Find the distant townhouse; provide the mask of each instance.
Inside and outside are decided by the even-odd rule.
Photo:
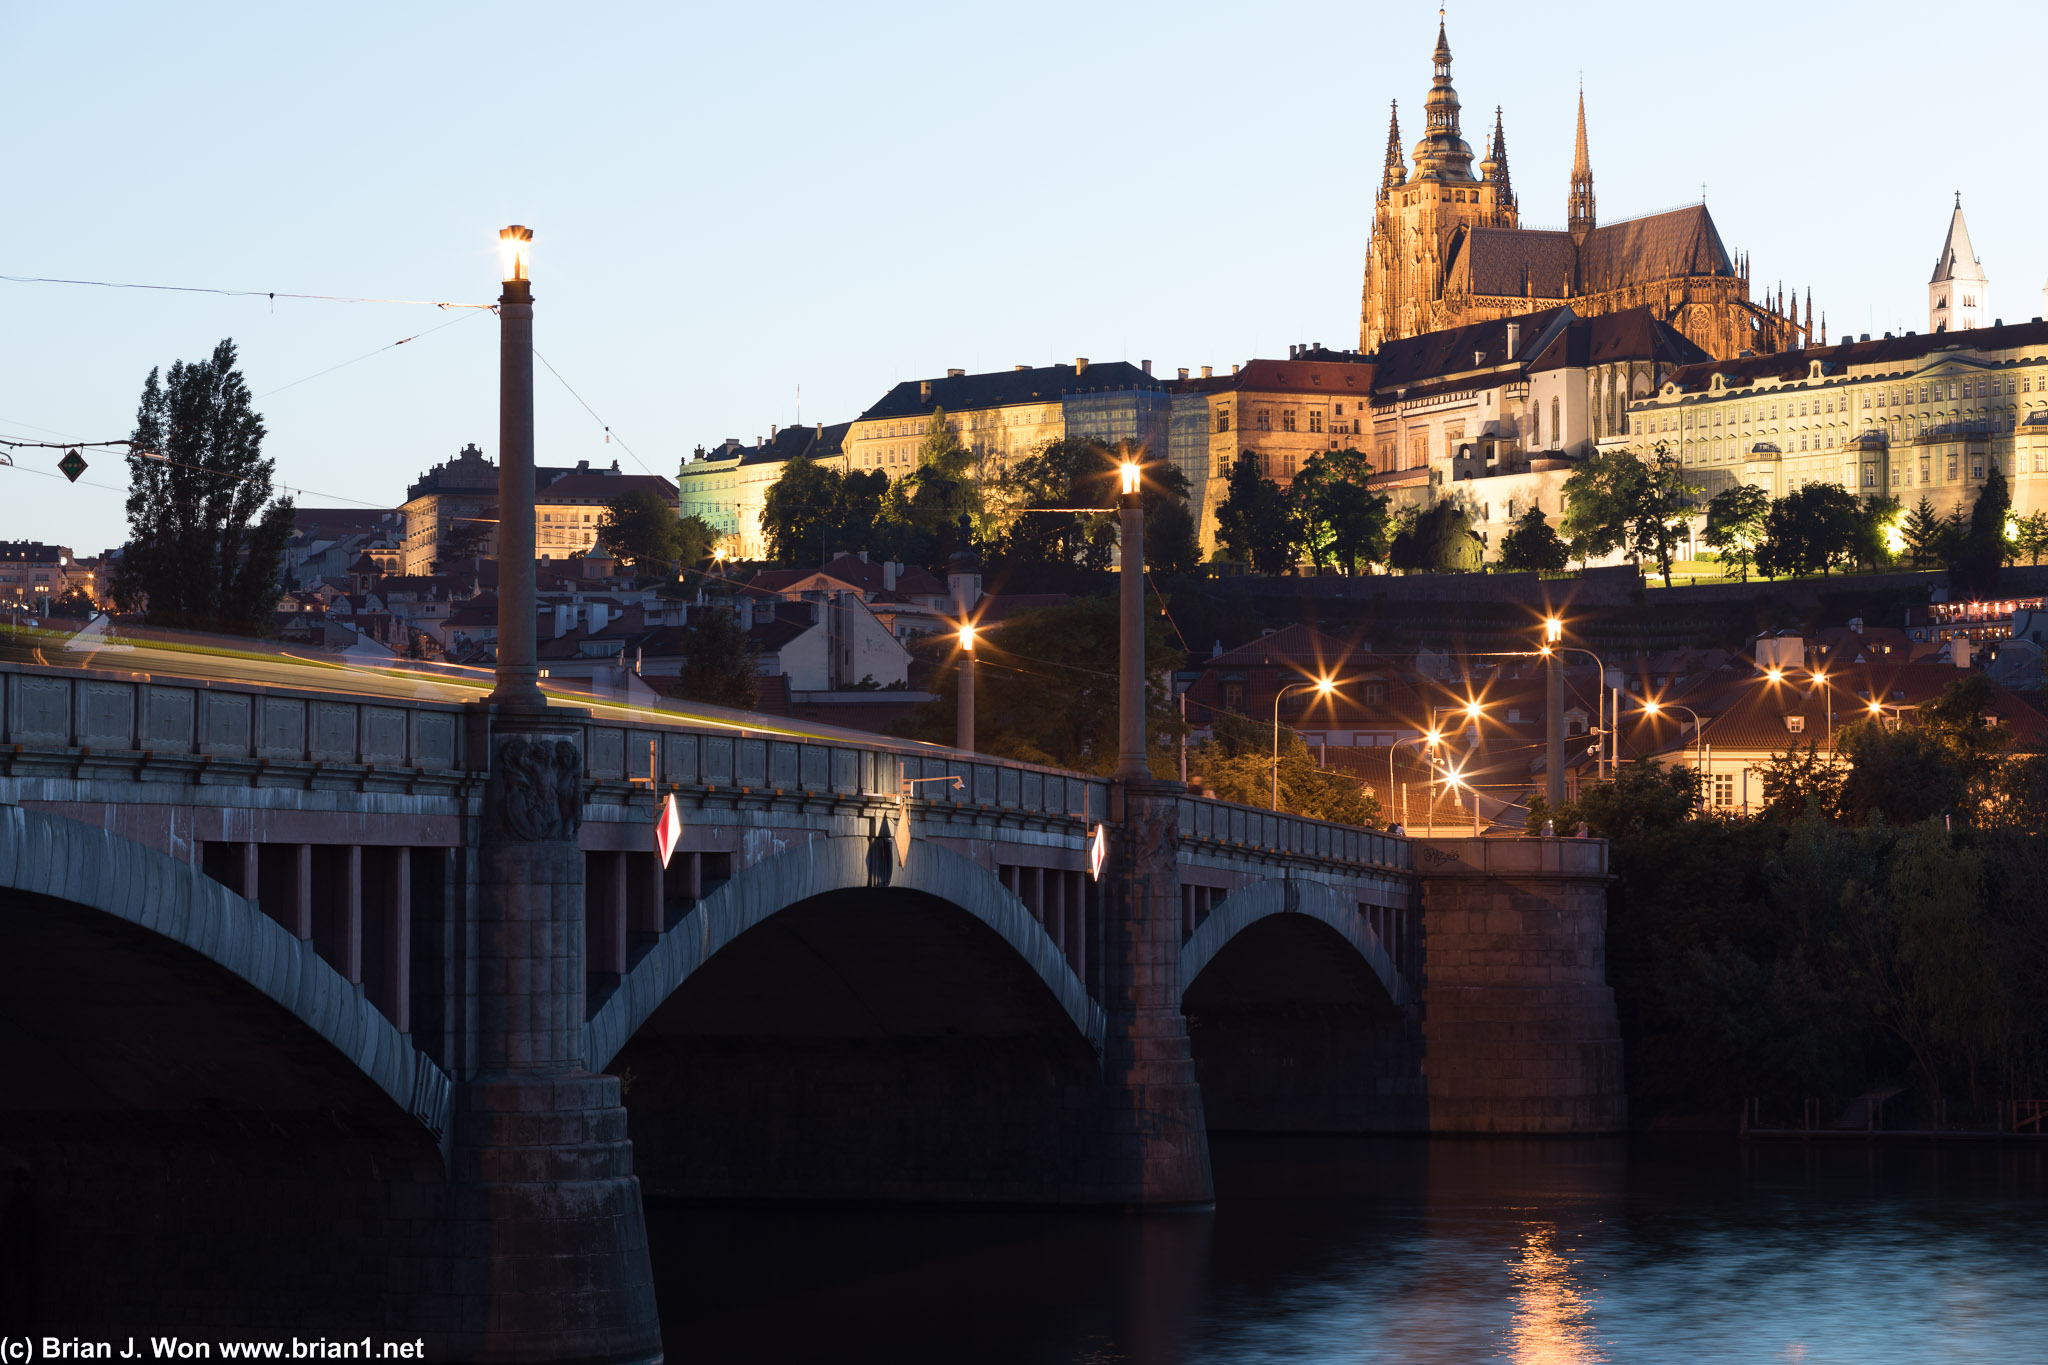
[[[615,460],[609,469],[590,469],[586,461],[547,483],[535,495],[536,557],[543,559],[563,559],[586,554],[596,548],[598,531],[609,503],[630,493],[648,493],[661,500],[673,515],[680,499],[676,485],[659,476],[623,474]]]

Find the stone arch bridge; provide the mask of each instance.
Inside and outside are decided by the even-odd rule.
[[[0,1148],[44,1273],[30,1308],[43,1322],[167,1324],[198,1311],[190,1262],[161,1255],[109,1277],[108,1248],[141,1208],[165,1231],[240,1219],[273,1235],[246,1239],[244,1312],[346,1333],[417,1327],[453,1356],[498,1354],[523,1331],[504,1248],[485,1246],[505,1188],[597,1181],[579,1212],[594,1246],[644,1239],[634,1182],[656,1194],[1140,1205],[1208,1203],[1207,1131],[1607,1132],[1623,1126],[1618,1035],[1603,972],[1605,846],[1585,840],[1415,841],[1198,798],[1170,786],[1099,779],[890,741],[560,710],[548,722],[574,749],[581,906],[536,972],[478,912],[492,717],[487,707],[0,664],[0,1056],[8,1059]],[[575,1065],[537,1101],[518,1060],[546,1023]],[[328,1247],[308,1310],[306,1269],[275,1246],[294,1227]],[[656,812],[673,796],[685,827],[666,867],[652,850]],[[549,1349],[599,1361],[644,1357],[641,1347],[592,1339]],[[1110,851],[1098,878],[1087,853],[1097,825]]]

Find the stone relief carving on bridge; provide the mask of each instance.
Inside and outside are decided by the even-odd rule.
[[[562,738],[512,736],[504,738],[498,747],[492,807],[500,828],[519,840],[533,842],[576,838],[582,820],[581,757],[574,743]]]

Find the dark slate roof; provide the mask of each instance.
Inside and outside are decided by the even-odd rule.
[[[1541,355],[1533,357],[1528,368],[1534,373],[1567,366],[1583,367],[1627,360],[1652,360],[1662,364],[1682,366],[1708,361],[1712,355],[1657,318],[1649,307],[1640,307],[1578,320],[1567,328],[1559,343],[1550,345]]]
[[[1297,392],[1305,394],[1368,394],[1376,380],[1372,357],[1350,352],[1310,350],[1290,360],[1255,359],[1242,366],[1237,373],[1168,381],[1168,387],[1175,393],[1227,392],[1240,389],[1265,392]]]
[[[1767,378],[1791,380],[1806,378],[1813,361],[1822,361],[1824,374],[1836,374],[1850,366],[1897,365],[1906,369],[1946,351],[1984,351],[2048,345],[2048,322],[2035,322],[1940,333],[1912,334],[1789,351],[1778,354],[1696,364],[1673,373],[1667,382],[1678,384],[1682,393],[1708,390],[1713,375],[1721,374],[1729,387],[1740,387]]]
[[[1093,363],[1078,376],[1073,365],[1041,367],[973,375],[950,376],[926,381],[906,381],[895,386],[880,401],[861,414],[861,420],[927,416],[937,407],[952,411],[978,409],[1054,399],[1077,393],[1136,390],[1167,391],[1170,385],[1126,361]],[[924,396],[923,384],[929,383],[929,397]]]
[[[543,497],[536,496],[539,501],[550,502],[581,499],[603,504],[630,492],[651,492],[671,503],[678,502],[679,494],[675,484],[663,477],[592,470],[568,473],[546,485]]]
[[[796,584],[821,574],[864,593],[880,596],[884,594],[885,573],[881,560],[864,562],[853,554],[841,554],[820,569],[762,570],[751,581],[750,586],[764,591],[781,592]],[[909,564],[899,567],[894,592],[899,597],[944,594],[947,586],[920,565]]]
[[[1448,275],[1454,286],[1472,294],[1550,299],[1565,297],[1574,277],[1574,247],[1568,233],[1539,230],[1472,228],[1454,241]]]
[[[1734,276],[1736,270],[1704,203],[1598,226],[1589,234],[1581,258],[1581,288],[1587,292],[1601,292],[1645,281],[1690,276]]]
[[[1419,385],[1452,374],[1507,363],[1507,328],[1510,323],[1521,326],[1518,360],[1544,348],[1553,329],[1576,320],[1568,308],[1558,307],[1509,318],[1498,319],[1383,342],[1378,353],[1379,365],[1375,383],[1378,390]]]
[[[1733,276],[1735,268],[1704,203],[1597,226],[1588,234],[1583,251],[1575,247],[1569,233],[1555,230],[1471,228],[1455,239],[1447,275],[1454,287],[1479,295],[1563,298],[1567,292],[1600,293],[1647,281],[1694,276]]]
[[[796,458],[822,459],[840,455],[851,422],[831,425],[787,427],[777,430],[771,439],[756,447],[742,449],[740,463],[746,465],[783,462]]]

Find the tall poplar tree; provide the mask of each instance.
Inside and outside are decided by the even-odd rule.
[[[174,362],[166,376],[152,369],[141,395],[129,464],[131,486],[126,506],[130,535],[112,584],[116,602],[124,611],[142,611],[148,624],[247,635],[269,635],[280,590],[279,561],[294,524],[290,498],[272,499],[273,461],[261,455],[265,424],[254,410],[232,339],[223,339],[206,361]]]

